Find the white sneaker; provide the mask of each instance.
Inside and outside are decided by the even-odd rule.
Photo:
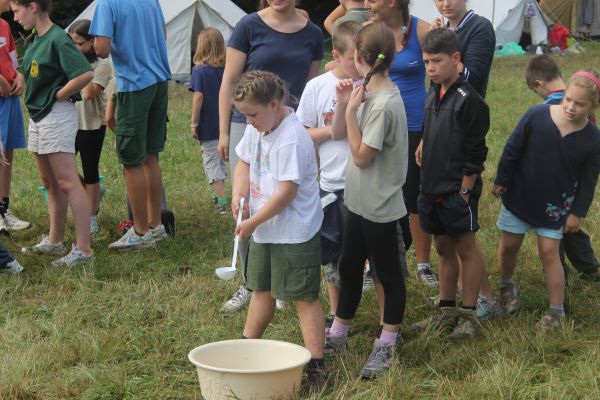
[[[422,283],[428,287],[433,288],[438,287],[439,283],[435,275],[431,269],[431,268],[427,267],[419,270],[417,270],[416,275],[419,280],[421,280]]]
[[[154,228],[150,228],[150,233],[151,231],[152,236],[156,242],[160,241],[169,237],[166,231],[165,226],[162,224]]]
[[[13,230],[14,231],[26,229],[30,227],[31,227],[31,223],[26,221],[20,220],[10,209],[6,212],[5,216],[6,224],[9,230]]]
[[[39,254],[56,255],[61,254],[67,251],[67,249],[61,241],[57,244],[52,244],[49,240],[48,235],[43,235],[39,243],[35,245],[28,247],[24,247],[21,249],[22,253],[29,254]]]
[[[4,266],[0,266],[0,272],[5,273],[12,275],[15,275],[23,271],[24,268],[23,268],[19,262],[16,259],[8,263]]]
[[[139,235],[135,232],[134,227],[131,227],[120,239],[114,242],[109,245],[109,249],[115,249],[121,251],[129,251],[142,250],[155,247],[155,241],[150,230],[142,236]]]
[[[73,243],[72,249],[68,254],[63,257],[52,262],[51,266],[56,268],[65,267],[71,267],[80,264],[90,262],[93,260],[93,252],[90,253],[90,255],[86,255]]]
[[[286,307],[287,306],[287,302],[283,300],[276,299],[276,309],[279,310],[284,310]]]
[[[242,285],[231,298],[223,304],[220,310],[221,313],[230,313],[235,312],[240,310],[247,305],[251,297],[251,293],[246,287]]]

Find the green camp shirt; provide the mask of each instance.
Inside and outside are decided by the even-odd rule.
[[[53,25],[42,37],[36,35],[32,43],[28,46],[23,59],[23,71],[26,79],[25,102],[31,118],[35,122],[39,122],[50,112],[56,100],[56,93],[70,81],[88,71],[92,70],[90,64],[85,57],[76,47],[69,36],[57,25]]]

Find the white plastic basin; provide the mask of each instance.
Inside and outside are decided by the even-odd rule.
[[[235,399],[246,400],[291,399],[299,390],[304,366],[310,361],[311,355],[307,349],[298,345],[279,341],[256,339],[240,339],[212,343],[203,345],[194,349],[188,354],[188,359],[196,366],[202,397],[207,400],[228,400]]]

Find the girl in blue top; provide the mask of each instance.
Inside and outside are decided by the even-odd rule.
[[[393,31],[395,39],[395,48],[396,52],[389,71],[389,77],[396,85],[400,91],[404,104],[408,122],[409,140],[409,161],[406,182],[403,189],[406,206],[409,213],[410,229],[411,235],[414,242],[417,261],[417,275],[425,285],[436,288],[438,282],[430,267],[430,257],[432,238],[421,230],[418,214],[417,201],[420,184],[420,171],[415,159],[415,153],[422,137],[422,131],[425,101],[427,94],[425,83],[425,70],[420,43],[427,33],[430,25],[409,13],[410,0],[395,0],[395,7],[389,6],[390,1],[376,0],[368,0],[364,3],[370,10],[375,21],[382,21]]]
[[[189,91],[193,92],[191,120],[191,134],[193,138],[200,141],[204,168],[210,184],[214,190],[213,197],[217,203],[219,213],[225,214],[227,203],[224,181],[226,176],[226,164],[219,156],[217,147],[219,134],[218,93],[222,82],[225,60],[225,48],[223,36],[216,28],[208,28],[201,31],[198,36],[196,52],[194,56],[195,66],[192,70],[192,74],[189,86]]]

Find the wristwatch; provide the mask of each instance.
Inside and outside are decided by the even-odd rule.
[[[467,188],[463,186],[461,186],[460,189],[460,193],[464,195],[471,195],[473,191],[472,190],[472,189]]]

